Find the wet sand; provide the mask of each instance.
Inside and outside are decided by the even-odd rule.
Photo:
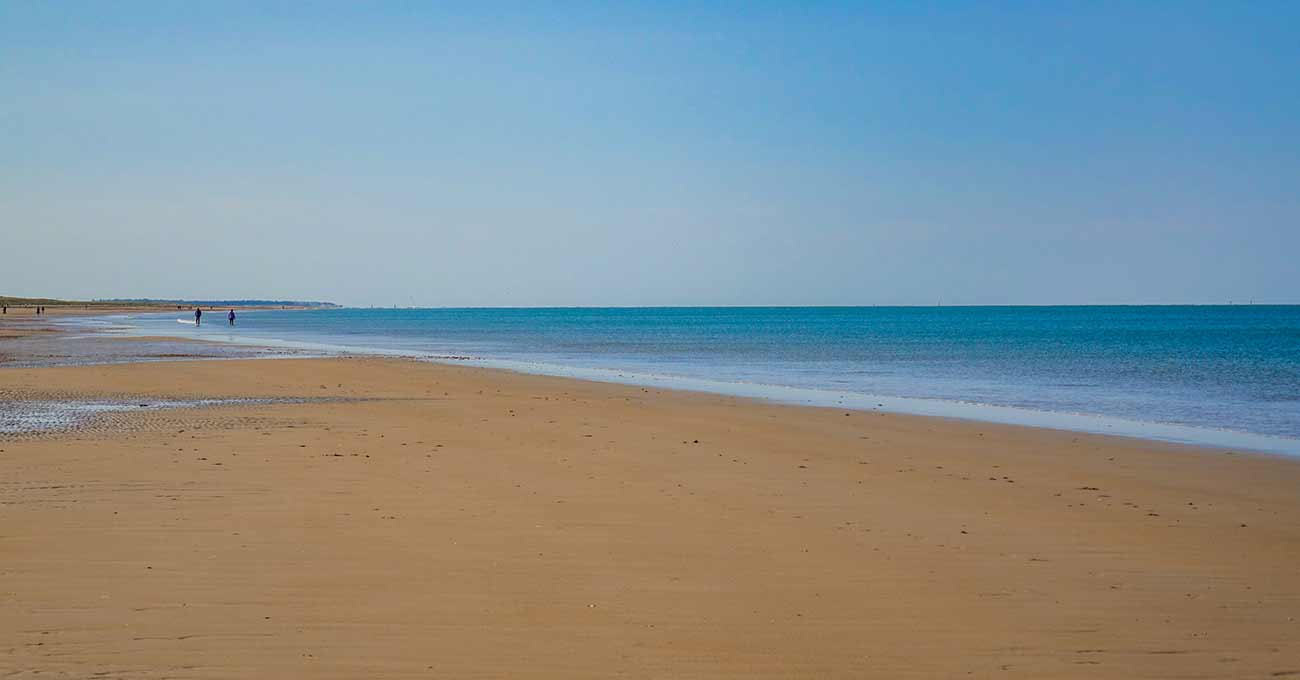
[[[35,316],[32,309],[20,310],[10,309],[10,315],[0,315],[0,368],[20,368],[138,362],[185,359],[220,359],[301,356],[315,356],[319,353],[290,349],[261,347],[212,342],[195,339],[151,336],[120,336],[106,333],[104,326],[78,326],[60,322],[55,317],[95,316],[99,314],[143,311],[158,312],[152,308],[119,308],[88,311],[79,307],[51,307],[50,315]]]
[[[0,441],[0,673],[159,678],[271,677],[1078,678],[1300,678],[1300,466],[1293,460],[1069,433],[913,417],[797,407],[470,368],[373,359],[277,359],[256,361],[176,362],[0,370],[0,390],[12,398],[364,398],[127,414],[97,428]]]

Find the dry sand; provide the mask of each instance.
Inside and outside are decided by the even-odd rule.
[[[728,398],[399,361],[279,359],[0,370],[0,390],[14,394],[258,397],[357,397],[365,400],[144,414],[89,431],[0,441],[0,676],[167,678],[231,677],[658,678],[1300,678],[1300,465],[1296,461],[1077,434],[891,415],[779,406]]]

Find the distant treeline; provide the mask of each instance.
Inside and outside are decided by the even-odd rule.
[[[339,307],[336,303],[320,301],[270,300],[251,299],[229,300],[193,300],[138,298],[129,299],[116,298],[112,299],[96,299],[95,303],[103,303],[137,305],[163,305],[212,306],[232,306],[237,307],[270,306],[316,307]]]
[[[24,298],[0,295],[0,304],[7,306],[34,305],[54,306],[58,305],[79,304],[85,303],[74,303],[67,301],[55,299],[39,298]]]

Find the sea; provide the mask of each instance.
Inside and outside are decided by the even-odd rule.
[[[87,321],[130,334],[193,337],[216,341],[300,348],[320,353],[402,356],[657,387],[696,390],[817,406],[898,412],[1027,425],[1295,455],[1300,455],[1300,306],[1238,305],[1228,306],[757,307],[607,308],[351,308],[241,311],[234,327],[227,325],[224,309],[206,313],[201,326],[176,323],[193,318],[189,312],[132,315]]]

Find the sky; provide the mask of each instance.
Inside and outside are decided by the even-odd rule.
[[[0,294],[76,298],[139,297],[314,299],[350,304],[427,306],[1021,304],[1300,302],[1300,3],[1281,2],[511,3],[44,2],[0,1]]]

